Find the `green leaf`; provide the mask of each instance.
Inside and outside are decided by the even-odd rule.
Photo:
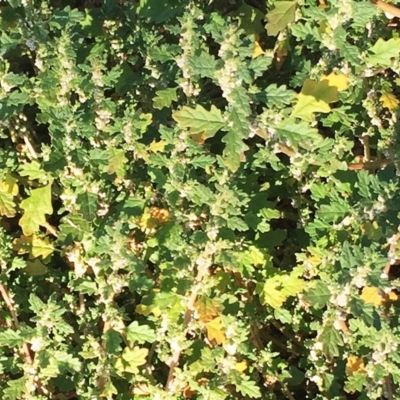
[[[205,136],[209,138],[214,136],[216,132],[225,126],[225,122],[219,109],[212,105],[210,111],[208,111],[200,105],[197,105],[195,109],[185,106],[181,110],[174,112],[172,116],[174,120],[178,122],[178,125],[182,128],[189,128],[192,134],[200,133],[204,132]]]
[[[367,383],[367,378],[366,374],[355,371],[352,375],[348,377],[347,381],[345,384],[345,391],[348,393],[361,392],[365,383]]]
[[[219,64],[215,59],[215,57],[203,51],[199,56],[190,56],[188,60],[189,65],[193,72],[203,77],[207,77],[213,79],[215,75],[215,71],[219,70]]]
[[[8,387],[4,389],[4,394],[3,399],[6,400],[19,400],[25,397],[23,395],[25,391],[26,378],[25,376],[21,377],[21,378],[13,380],[9,380],[7,381],[7,385]]]
[[[38,276],[46,274],[48,272],[48,268],[38,259],[33,260],[35,261],[27,260],[26,262],[26,266],[23,271],[29,275],[32,276]]]
[[[81,194],[78,196],[78,200],[80,204],[80,212],[81,210],[83,216],[87,221],[91,221],[95,219],[98,207],[97,202],[98,199],[96,194],[92,193],[86,193],[88,192]]]
[[[340,334],[332,325],[327,325],[329,326],[325,326],[319,338],[323,346],[323,350],[325,354],[328,358],[338,357],[340,353],[339,352],[339,347],[343,345],[343,340]]]
[[[141,325],[136,321],[135,321],[128,326],[126,331],[128,340],[132,343],[137,343],[141,344],[147,341],[151,343],[155,341],[157,337],[153,329],[152,329],[147,325]]]
[[[249,229],[245,221],[238,217],[234,216],[230,218],[229,218],[227,222],[227,226],[231,229],[241,231],[246,231]]]
[[[195,167],[206,168],[206,167],[211,165],[215,162],[215,158],[213,156],[202,154],[204,155],[201,155],[194,157],[189,161],[191,165],[192,165]]]
[[[29,297],[29,299],[30,309],[37,315],[39,315],[42,311],[45,306],[45,304],[38,296],[33,293],[31,293]]]
[[[284,142],[289,141],[291,145],[304,147],[309,149],[309,142],[315,145],[322,143],[323,137],[319,134],[318,129],[311,127],[309,123],[302,121],[297,122],[293,119],[286,119],[279,124],[275,129],[279,136],[280,140]]]
[[[122,178],[125,174],[125,170],[128,160],[125,155],[125,151],[121,149],[112,149],[110,153],[111,153],[111,157],[108,161],[108,166],[107,173],[111,175],[115,173],[117,176]]]
[[[247,396],[251,398],[261,398],[261,394],[260,389],[257,385],[256,382],[249,380],[243,380],[238,384],[236,386],[237,390],[244,396]]]
[[[21,176],[25,176],[29,178],[31,180],[36,180],[36,178],[39,182],[46,183],[48,182],[50,177],[49,176],[47,172],[42,169],[40,164],[36,161],[32,161],[31,163],[22,164],[19,168],[19,173]]]
[[[326,284],[321,281],[316,281],[315,286],[310,289],[304,294],[304,298],[306,302],[307,302],[312,306],[317,309],[323,308],[327,303],[331,297],[331,293]]]
[[[53,212],[51,201],[51,186],[50,184],[41,188],[33,189],[29,198],[25,199],[21,202],[20,207],[25,211],[19,222],[25,236],[29,236],[38,231],[40,226],[44,226],[46,223],[45,213],[51,215]]]
[[[123,352],[121,356],[116,360],[115,367],[118,373],[122,376],[124,372],[133,374],[137,374],[139,371],[138,367],[146,363],[146,358],[148,354],[148,349],[135,347],[133,349],[126,347]]]
[[[323,204],[318,211],[318,216],[323,220],[326,222],[333,222],[340,218],[344,218],[347,214],[351,212],[351,208],[349,204],[345,203],[332,202],[331,204]]]
[[[279,32],[285,29],[290,23],[294,22],[295,18],[295,13],[297,2],[295,1],[278,1],[274,3],[275,8],[267,13],[266,18],[268,22],[265,27],[266,27],[269,36],[277,36]]]
[[[266,97],[267,101],[267,106],[280,108],[284,106],[289,104],[295,96],[297,94],[292,90],[288,90],[286,85],[276,86],[278,85],[274,83],[269,85],[265,90]]]
[[[239,27],[245,31],[248,36],[253,35],[257,38],[263,33],[264,29],[262,22],[264,15],[261,11],[256,8],[250,6],[245,3],[241,3],[243,4],[238,8],[236,12],[232,13],[232,15],[238,18],[239,22]]]
[[[398,59],[400,51],[400,38],[392,38],[386,41],[381,38],[379,38],[375,44],[369,50],[374,54],[367,58],[367,62],[377,66],[389,67],[392,63],[392,58]]]
[[[23,340],[20,334],[16,331],[11,329],[8,329],[0,333],[0,346],[15,347],[19,346],[22,344]]]
[[[162,110],[161,109],[165,107],[170,107],[173,101],[177,101],[177,97],[176,88],[167,88],[169,89],[157,90],[156,95],[153,100],[153,104],[154,108]]]

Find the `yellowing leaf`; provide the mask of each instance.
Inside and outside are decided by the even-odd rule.
[[[391,111],[395,111],[398,107],[400,103],[400,101],[391,93],[383,93],[379,99],[384,107],[388,108]]]
[[[365,373],[365,366],[363,360],[353,355],[350,355],[347,360],[346,367],[346,372],[348,376],[352,375],[356,372]]]
[[[33,236],[29,236],[29,237],[22,235],[22,236],[13,240],[13,250],[17,252],[18,255],[24,254],[31,253]]]
[[[194,305],[198,315],[198,319],[202,322],[205,323],[209,322],[215,318],[219,315],[220,303],[204,295],[203,296],[199,296],[197,300]]]
[[[148,150],[153,152],[155,153],[164,151],[165,145],[166,147],[166,142],[163,140],[161,140],[157,142],[153,140],[148,147]]]
[[[344,75],[329,74],[329,76],[325,76],[319,82],[308,79],[305,81],[301,91],[298,95],[298,101],[293,110],[291,116],[300,118],[311,123],[314,119],[314,113],[319,112],[327,113],[331,111],[329,103],[337,102],[339,99],[338,92],[346,89],[347,81]]]
[[[362,224],[361,225],[361,232],[365,235],[370,239],[373,240],[377,240],[381,238],[383,234],[382,229],[376,221],[370,222],[371,221],[367,221]]]
[[[14,217],[16,213],[16,205],[13,200],[13,195],[9,193],[0,191],[0,214],[6,216],[10,218]]]
[[[42,226],[46,224],[46,219],[45,214],[52,214],[53,210],[51,202],[51,184],[38,188],[31,191],[31,196],[21,202],[20,207],[25,211],[19,222],[25,236],[29,236],[33,234]]]
[[[380,289],[373,287],[372,287],[367,286],[363,288],[362,293],[359,297],[365,302],[369,304],[374,304],[372,305],[378,306],[382,305],[383,301],[382,295],[380,293]]]
[[[261,47],[258,41],[255,41],[252,57],[254,59],[263,54],[265,54],[265,53]]]
[[[220,317],[215,318],[206,324],[207,333],[207,337],[209,341],[215,340],[218,345],[223,344],[221,343],[225,342],[226,338],[225,334],[222,332],[223,326],[222,322]]]
[[[32,245],[32,249],[31,252],[33,257],[36,258],[42,256],[40,257],[45,258],[54,252],[54,248],[53,246],[47,238],[45,239],[40,238],[35,235],[33,235]]]
[[[247,368],[247,362],[245,361],[241,361],[243,362],[237,362],[235,366],[235,369],[241,373],[243,373]]]

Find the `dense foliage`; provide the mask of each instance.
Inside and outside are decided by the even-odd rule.
[[[0,392],[1,399],[292,399],[395,399],[400,389],[398,266],[399,261],[400,185],[396,167],[399,143],[400,42],[398,25],[369,1],[351,0],[312,1],[212,0],[106,0],[97,2],[65,0],[2,0],[0,18],[0,265],[1,269]]]

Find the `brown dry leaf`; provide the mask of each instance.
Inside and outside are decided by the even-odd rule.
[[[365,286],[367,287],[364,287],[360,296],[361,299],[365,302],[369,304],[372,304],[376,306],[381,306],[383,303],[383,297],[382,297],[380,289],[375,287]]]
[[[394,302],[399,300],[399,295],[393,290],[391,290],[387,295],[389,301],[393,301]]]
[[[207,333],[207,337],[209,341],[215,340],[218,345],[219,345],[225,342],[226,338],[225,334],[222,332],[223,326],[223,325],[222,321],[220,317],[215,318],[206,324]]]
[[[287,42],[285,41],[278,41],[276,45],[274,51],[274,56],[273,63],[275,67],[275,69],[279,71],[281,68],[287,57],[288,53],[288,49]]]
[[[159,223],[163,223],[169,221],[170,217],[170,214],[168,210],[164,208],[155,207],[151,207],[149,211],[151,218],[153,218],[157,219]]]
[[[195,142],[200,145],[202,145],[205,141],[207,138],[204,132],[200,132],[202,133],[192,134],[190,134],[189,137]]]
[[[182,392],[183,395],[185,399],[190,399],[195,395],[197,394],[197,391],[191,389],[189,385],[186,385]]]
[[[347,360],[346,367],[346,372],[348,376],[352,376],[355,372],[364,373],[365,373],[365,365],[362,359],[357,357],[353,355],[350,355]]]

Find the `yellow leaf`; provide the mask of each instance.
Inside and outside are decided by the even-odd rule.
[[[146,316],[152,314],[156,317],[159,317],[161,314],[162,313],[159,307],[155,306],[149,306],[142,304],[140,304],[136,306],[135,311],[139,314]]]
[[[373,287],[372,287],[367,286],[363,288],[362,293],[359,297],[365,302],[369,304],[374,304],[372,305],[378,306],[382,305],[383,301],[382,295],[380,293],[380,289]]]
[[[204,132],[200,132],[202,133],[192,134],[190,134],[189,137],[196,143],[200,145],[204,143],[207,138]]]
[[[277,289],[277,283],[272,281],[265,283],[261,294],[261,300],[263,305],[267,304],[276,309],[281,308],[284,302],[286,301],[287,297],[281,292],[282,291]]]
[[[258,41],[255,41],[252,57],[252,59],[254,59],[263,54],[265,54],[265,53],[261,47]]]
[[[332,74],[322,76],[321,82],[326,80],[329,82],[329,86],[336,87],[339,92],[343,91],[347,89],[349,85],[348,82],[346,75],[342,74],[330,73]]]
[[[346,372],[348,376],[352,376],[355,372],[364,373],[365,373],[365,366],[363,360],[353,355],[350,355],[347,360],[346,367]]]
[[[243,373],[247,368],[247,363],[245,360],[241,362],[237,362],[235,366],[235,369],[241,373]]]
[[[371,222],[367,221],[361,225],[361,232],[370,239],[373,240],[377,240],[381,238],[383,233],[382,234],[382,229],[375,220],[371,224]]]
[[[400,103],[400,101],[391,93],[383,93],[380,98],[380,100],[383,106],[387,108],[391,111],[395,111],[398,107]]]
[[[8,174],[3,182],[0,182],[0,191],[11,194],[11,195],[15,196],[17,195],[19,191],[17,181],[17,179]]]
[[[207,333],[207,337],[209,341],[215,340],[218,345],[223,344],[221,343],[225,342],[226,338],[225,334],[222,332],[223,326],[220,316],[211,321],[206,324]]]
[[[166,142],[163,140],[161,140],[157,142],[153,140],[148,147],[148,150],[154,152],[154,153],[161,152],[163,151],[166,145]]]

